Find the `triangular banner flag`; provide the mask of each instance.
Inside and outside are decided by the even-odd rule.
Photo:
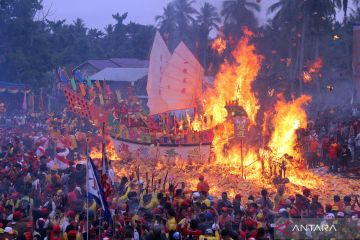
[[[92,85],[91,80],[88,78],[86,78],[88,88],[89,86],[89,89]]]
[[[121,95],[120,90],[116,90],[115,92],[117,99],[118,103],[120,103],[122,99],[121,100]]]
[[[102,94],[99,94],[99,98],[101,106],[102,105],[104,105],[104,98]]]
[[[78,90],[77,89],[76,83],[74,78],[71,78],[71,84],[73,88],[74,91]]]
[[[81,93],[83,97],[86,95],[86,88],[84,84],[82,83],[80,83],[79,86]]]

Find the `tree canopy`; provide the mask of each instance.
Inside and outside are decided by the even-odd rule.
[[[127,13],[114,13],[112,16],[116,23],[107,25],[104,29],[89,28],[80,17],[71,23],[61,20],[54,21],[40,16],[39,12],[44,11],[41,0],[2,0],[0,6],[0,80],[32,84],[35,88],[48,86],[52,80],[48,76],[59,66],[72,68],[89,59],[104,59],[118,57],[124,57],[144,59],[148,58],[156,27],[160,30],[171,51],[183,40],[193,52],[210,75],[216,73],[220,58],[210,47],[212,39],[217,34],[221,33],[229,41],[225,55],[231,58],[230,52],[236,42],[241,36],[241,27],[248,26],[255,34],[255,41],[258,49],[265,57],[266,66],[258,77],[272,80],[265,83],[269,87],[286,87],[300,94],[304,89],[301,79],[308,62],[321,57],[326,58],[324,67],[328,69],[340,69],[350,72],[351,64],[352,26],[359,21],[360,11],[357,7],[359,0],[315,0],[299,1],[277,0],[267,9],[269,20],[260,26],[256,16],[260,10],[261,0],[223,0],[220,9],[205,1],[199,6],[194,0],[171,0],[163,9],[163,13],[154,19],[155,26],[139,24],[128,20]],[[325,82],[315,81],[319,90]],[[341,20],[335,16],[343,15]],[[334,35],[339,36],[334,40]]]

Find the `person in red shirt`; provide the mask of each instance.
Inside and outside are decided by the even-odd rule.
[[[207,195],[209,191],[209,187],[208,183],[204,180],[204,176],[202,175],[200,175],[199,178],[199,183],[197,185],[197,191],[200,192],[205,192],[206,194]]]
[[[326,165],[328,162],[328,153],[330,144],[330,140],[329,136],[325,135],[322,139],[321,141],[322,155],[322,160]]]
[[[309,168],[315,168],[318,163],[318,153],[320,145],[316,138],[311,138],[309,144],[309,153],[308,164]]]
[[[344,204],[341,200],[341,199],[338,195],[334,195],[334,202],[333,206],[336,206],[339,212],[343,212],[344,210]]]
[[[198,239],[201,234],[202,236],[202,232],[198,227],[198,221],[195,219],[191,219],[189,223],[185,223],[185,225],[181,227],[181,231],[183,236],[189,237],[193,239]]]
[[[329,147],[329,170],[335,172],[337,172],[338,166],[338,157],[340,149],[339,145],[337,143],[333,138],[332,141],[332,142]]]

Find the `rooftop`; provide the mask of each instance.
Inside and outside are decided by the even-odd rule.
[[[92,80],[97,80],[102,81],[102,80],[118,82],[134,82],[146,76],[149,69],[145,68],[120,68],[116,67],[118,68],[106,68],[95,74],[89,77],[91,81]]]

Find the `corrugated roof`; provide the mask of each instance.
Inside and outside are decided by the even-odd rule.
[[[90,78],[90,80],[96,80],[103,81],[101,80],[120,82],[134,82],[146,76],[149,69],[145,68],[106,68],[88,78]]]
[[[149,61],[147,60],[143,60],[132,58],[112,58],[109,60],[113,62],[117,65],[124,68],[144,68],[148,67],[149,63]]]
[[[28,84],[16,83],[10,82],[0,81],[0,87],[12,88],[16,88],[23,89],[28,88],[31,86]]]
[[[114,68],[118,67],[117,64],[116,65],[113,61],[107,60],[89,60],[85,62],[86,64],[86,62],[92,65],[100,70],[107,68]]]
[[[88,60],[82,63],[73,70],[75,70],[79,69],[81,67],[86,64],[89,64],[96,68],[96,69],[101,70],[102,70],[109,67],[115,67],[113,68],[120,67],[117,64],[112,61],[108,60]]]

